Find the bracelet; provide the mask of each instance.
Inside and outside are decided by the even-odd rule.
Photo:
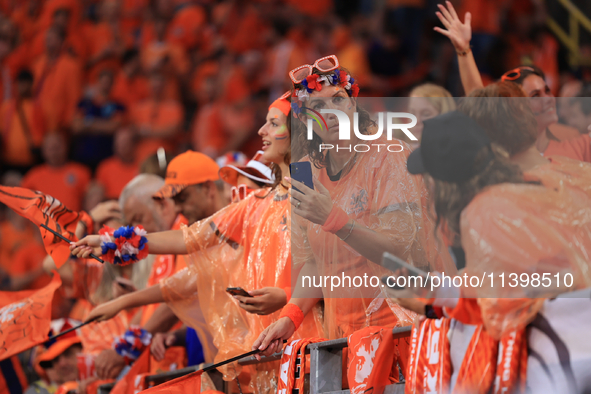
[[[467,46],[469,47],[465,50],[461,51],[458,51],[456,48],[456,52],[458,56],[465,56],[471,52],[471,46]]]
[[[121,336],[116,338],[113,344],[113,348],[119,355],[123,357],[128,365],[135,361],[148,346],[150,346],[152,338],[152,334],[138,326],[132,326]]]
[[[280,318],[284,317],[288,317],[293,323],[296,331],[302,323],[304,319],[304,315],[302,310],[296,305],[291,303],[287,303],[282,309],[282,311],[279,317]]]
[[[343,238],[341,238],[342,241],[346,241],[351,234],[355,225],[355,220],[353,220],[352,223],[351,227],[347,235]]]
[[[345,211],[339,207],[335,206],[334,205],[325,223],[321,228],[323,231],[332,233],[334,234],[343,228],[347,224],[349,219]]]
[[[429,319],[439,319],[443,317],[443,308],[441,307],[434,306],[426,303],[425,308],[425,316]]]
[[[132,226],[123,226],[114,231],[111,227],[104,226],[99,232],[101,243],[101,251],[105,260],[111,263],[124,266],[143,259],[147,257],[148,253],[148,242],[145,236],[147,233],[141,225],[136,227]]]

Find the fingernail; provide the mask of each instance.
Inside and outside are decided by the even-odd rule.
[[[284,180],[289,181],[291,180],[291,178],[287,176],[286,177],[285,175]]]

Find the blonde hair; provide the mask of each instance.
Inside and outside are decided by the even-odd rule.
[[[409,96],[428,98],[430,102],[440,114],[442,114],[456,110],[456,103],[451,94],[451,93],[444,88],[438,85],[430,83],[426,83],[416,87],[410,92]]]

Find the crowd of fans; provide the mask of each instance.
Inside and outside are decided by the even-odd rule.
[[[27,0],[0,2],[0,103],[0,183],[5,186],[19,186],[52,195],[73,211],[88,211],[97,224],[142,224],[150,233],[173,230],[209,217],[248,192],[274,183],[273,176],[245,166],[248,158],[255,155],[267,133],[261,125],[270,125],[266,107],[294,85],[286,76],[293,68],[332,53],[362,87],[361,96],[433,98],[426,104],[414,100],[410,113],[433,112],[420,117],[416,135],[420,136],[423,120],[456,109],[453,97],[468,94],[457,45],[432,29],[442,24],[436,15],[437,2],[429,0],[346,1],[332,0],[224,0]],[[532,72],[547,82],[547,94],[591,97],[591,72],[583,67],[573,70],[563,60],[566,52],[544,26],[547,10],[540,0],[517,1],[455,0],[459,16],[471,12],[471,48],[484,86],[519,66],[536,64]],[[164,252],[132,267],[105,267],[94,280],[93,296],[79,296],[75,281],[89,282],[97,271],[80,267],[75,258],[61,273],[65,286],[53,301],[52,318],[85,320],[93,306],[143,288],[149,289],[187,265],[182,258]],[[185,345],[189,355],[188,365],[212,360],[207,334],[184,328],[169,307],[143,305],[140,313],[121,313],[109,323],[86,334],[94,339],[84,343],[84,353],[94,353],[97,376],[114,380],[124,368],[123,358],[110,348],[112,340],[135,322],[155,334],[152,352],[162,359],[166,345]],[[42,288],[51,281],[46,254],[38,232],[30,222],[10,210],[0,211],[0,290],[16,291]],[[76,356],[83,347],[78,339],[69,346],[37,358],[28,378],[54,376],[54,383],[65,383],[64,373],[81,366]],[[591,107],[585,99],[557,107],[562,125],[543,126],[556,135],[569,132],[573,140],[589,132]],[[167,170],[187,179],[172,182],[190,187],[152,199],[163,186]],[[227,170],[231,164],[239,167],[238,175],[218,181],[218,166]],[[591,146],[587,145],[579,160],[591,161]],[[550,149],[565,153],[570,147],[550,145]],[[206,190],[191,187],[207,183]],[[419,142],[409,141],[413,150]]]

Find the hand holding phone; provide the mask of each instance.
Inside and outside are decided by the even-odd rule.
[[[234,296],[238,295],[239,296],[248,297],[252,297],[249,293],[242,288],[240,287],[228,287],[225,291]]]

